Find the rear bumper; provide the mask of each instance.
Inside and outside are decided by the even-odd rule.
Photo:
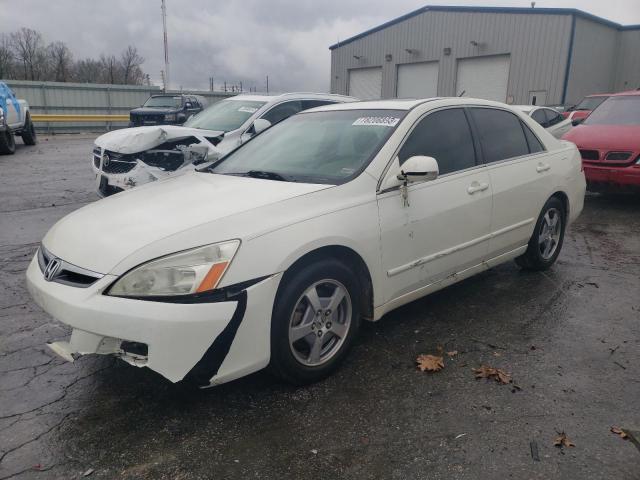
[[[280,276],[274,275],[252,286],[229,301],[193,304],[178,304],[111,297],[103,294],[106,287],[117,278],[112,275],[106,275],[88,288],[76,288],[45,280],[35,257],[27,269],[27,284],[29,292],[37,304],[53,317],[73,329],[70,341],[54,343],[52,349],[64,358],[69,359],[86,354],[109,354],[117,356],[136,366],[146,366],[174,382],[180,381],[196,367],[200,377],[206,376],[204,381],[213,384],[223,383],[258,370],[267,365],[270,357],[270,315],[264,314],[271,311]],[[127,352],[123,342],[136,342],[147,346],[146,355]]]
[[[598,166],[584,164],[584,170],[587,181],[587,189],[593,191],[636,191],[640,190],[640,165],[634,165],[622,167]]]

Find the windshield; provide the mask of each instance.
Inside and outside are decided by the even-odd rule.
[[[603,96],[599,96],[597,97],[585,97],[578,105],[574,107],[574,110],[593,110],[605,101],[609,97]]]
[[[340,184],[354,177],[362,171],[388,138],[406,112],[396,110],[348,110],[344,111],[322,111],[295,115],[267,130],[207,169],[214,173],[253,176],[275,180],[296,181],[309,183]]]
[[[166,107],[177,108],[181,107],[182,103],[182,97],[178,96],[152,96],[147,100],[143,106],[148,107]]]
[[[583,124],[588,125],[640,125],[640,96],[631,95],[627,96],[620,96],[610,97],[604,102],[594,111],[587,118]]]
[[[226,132],[237,129],[246,121],[261,107],[267,102],[262,101],[226,99],[218,102],[212,105],[197,115],[190,118],[184,123],[184,126],[201,129],[212,130],[217,130]]]

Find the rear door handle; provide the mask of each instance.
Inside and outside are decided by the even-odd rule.
[[[549,164],[539,163],[536,168],[536,170],[539,174],[540,173],[550,170],[551,166]]]
[[[490,184],[486,183],[480,183],[476,181],[474,181],[467,189],[468,194],[472,195],[477,192],[487,190]]]

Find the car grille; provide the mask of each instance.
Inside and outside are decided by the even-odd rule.
[[[106,173],[117,174],[127,173],[133,169],[137,164],[137,160],[129,155],[125,155],[105,150],[102,157],[102,171]]]
[[[37,257],[39,266],[46,280],[79,288],[86,288],[94,283],[103,277],[103,275],[95,272],[78,267],[56,257],[49,252],[41,245],[38,251]]]
[[[628,161],[632,154],[631,152],[610,152],[606,154],[605,160],[610,161]]]
[[[156,124],[160,124],[164,123],[164,114],[147,114],[143,115],[130,115],[130,119],[131,123],[135,126],[143,125]]]
[[[599,152],[596,150],[590,150],[580,149],[580,152],[582,159],[590,161],[598,161],[600,157],[599,156]]]

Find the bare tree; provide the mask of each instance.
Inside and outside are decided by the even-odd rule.
[[[51,69],[51,74],[50,78],[58,82],[65,82],[70,79],[73,62],[72,53],[64,42],[58,41],[49,44],[47,48],[47,52],[49,60],[49,64]]]
[[[102,54],[100,57],[100,61],[102,70],[102,82],[112,84],[117,84],[121,83],[121,66],[118,61],[114,55],[106,55]]]
[[[0,79],[9,79],[13,77],[14,71],[14,57],[11,45],[9,38],[4,34],[0,34]]]
[[[121,57],[121,63],[123,75],[123,84],[142,84],[144,75],[140,67],[144,62],[144,58],[138,54],[136,47],[129,45],[127,49],[122,52]]]
[[[35,30],[23,27],[19,30],[11,34],[11,41],[17,61],[21,64],[25,79],[32,80],[39,80],[44,72],[44,66],[43,62],[46,61],[46,57],[41,34]]]
[[[74,69],[74,74],[73,76],[75,81],[83,83],[99,83],[102,79],[102,65],[100,61],[89,58],[76,62]]]

